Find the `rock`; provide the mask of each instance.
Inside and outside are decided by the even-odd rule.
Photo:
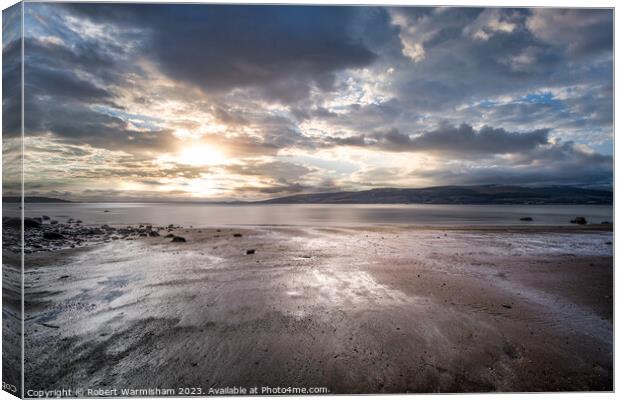
[[[149,234],[150,237],[158,237],[161,235],[156,231],[150,231]]]
[[[504,304],[502,304],[502,307],[507,309],[511,309],[512,307],[512,306]]]
[[[50,217],[46,215],[43,215],[42,218],[44,220],[50,220]]]
[[[41,223],[40,223],[32,218],[24,218],[24,227],[27,228],[37,228],[41,226]]]
[[[520,221],[533,221],[533,218],[531,217],[524,217],[520,218]]]
[[[233,237],[240,237],[244,236],[240,233],[237,233],[233,234]]]
[[[186,242],[186,239],[180,236],[174,236],[172,240],[172,242]]]
[[[44,232],[43,234],[43,238],[47,240],[59,240],[64,239],[64,236],[62,234],[55,232]]]
[[[3,220],[3,227],[6,228],[8,227],[13,228],[21,228],[22,224],[21,220],[20,218],[16,218],[4,217]]]
[[[256,250],[254,249],[250,249],[246,251],[246,255],[248,255],[255,254]]]
[[[3,219],[3,225],[6,227],[20,229],[22,225],[21,219],[19,218],[7,217],[9,218]],[[39,228],[41,225],[41,223],[33,218],[24,218],[24,228]]]
[[[81,220],[76,220],[78,221],[74,221],[78,224],[80,224],[84,222]]]
[[[171,233],[170,233],[166,235],[165,238],[173,238],[175,235]]]
[[[585,218],[583,217],[577,217],[569,222],[576,224],[583,225],[587,224],[587,222]]]
[[[102,212],[106,213],[111,212],[109,210],[105,210]]]
[[[58,224],[58,221],[56,220],[51,220],[50,223],[51,225],[55,225]]]

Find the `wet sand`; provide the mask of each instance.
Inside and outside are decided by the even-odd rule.
[[[366,393],[612,390],[613,271],[610,227],[530,228],[454,228],[372,227],[328,228],[259,226],[215,229],[175,229],[173,233],[187,238],[187,243],[173,243],[163,236],[98,244],[85,248],[27,254],[26,263],[26,389],[44,390],[71,388],[161,388],[200,387],[203,391],[230,386],[326,387],[330,393]]]

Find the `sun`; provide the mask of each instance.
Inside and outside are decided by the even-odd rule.
[[[178,162],[183,164],[195,166],[208,165],[216,165],[225,163],[227,160],[226,156],[221,150],[216,147],[202,144],[193,146],[182,149],[178,155]]]

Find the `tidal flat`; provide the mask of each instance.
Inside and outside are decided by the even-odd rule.
[[[385,225],[360,227],[224,226],[210,228],[152,227],[159,235],[128,234],[125,240],[104,240],[81,247],[26,254],[25,361],[26,390],[50,390],[63,388],[198,387],[204,389],[237,386],[326,387],[330,393],[368,393],[613,390],[613,342],[613,233],[610,226],[532,227],[419,227]]]

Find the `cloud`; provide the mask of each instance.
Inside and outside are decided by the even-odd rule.
[[[610,156],[613,142],[612,18],[609,10],[563,9],[234,6],[215,5],[28,3],[26,7],[26,132],[41,145],[28,144],[31,152],[49,160],[50,169],[31,179],[38,191],[81,192],[88,185],[93,193],[153,198],[160,191],[176,196],[260,197],[304,191],[453,183],[496,183],[493,179],[518,183],[568,183],[611,182]],[[10,93],[20,93],[19,82],[19,44],[4,41],[4,133],[19,133],[19,100]],[[194,147],[220,154],[223,163],[207,166],[183,165],[183,152]],[[200,164],[198,149],[193,161]]]
[[[602,52],[610,55],[613,48],[613,9],[572,9],[538,8],[531,10],[531,15],[527,20],[527,27],[534,35],[547,42],[556,46],[567,49],[572,56],[584,56]]]
[[[367,135],[353,136],[335,139],[335,143],[340,145],[363,146],[397,152],[423,152],[453,154],[458,154],[463,157],[491,155],[526,152],[548,143],[549,129],[542,129],[520,133],[507,131],[501,128],[494,128],[485,126],[477,130],[465,123],[457,127],[445,125],[436,130],[424,132],[418,135],[411,136],[400,132],[396,129],[392,129],[385,132],[377,132]]]
[[[488,165],[462,165],[458,167],[451,166],[450,168],[440,167],[425,171],[416,171],[416,176],[442,182],[446,184],[488,184],[507,183],[521,185],[571,185],[612,186],[613,160],[611,156],[597,153],[571,142],[542,146],[530,154],[507,159]]]
[[[148,35],[141,50],[155,59],[163,71],[172,78],[200,86],[208,93],[221,93],[237,88],[257,88],[268,98],[284,101],[295,101],[306,97],[311,89],[329,90],[333,89],[334,74],[344,69],[368,66],[377,56],[364,46],[362,37],[353,37],[346,29],[354,20],[357,9],[349,7],[292,7],[286,6],[254,7],[191,5],[131,5],[73,4],[68,6],[72,11],[99,23],[140,26]]]
[[[494,9],[490,8],[481,12],[474,21],[463,29],[463,33],[475,39],[482,40],[487,40],[495,34],[500,32],[507,33],[511,33],[518,27],[518,15],[515,14],[511,15],[506,13],[500,9]],[[516,21],[512,21],[512,16],[516,16]]]

